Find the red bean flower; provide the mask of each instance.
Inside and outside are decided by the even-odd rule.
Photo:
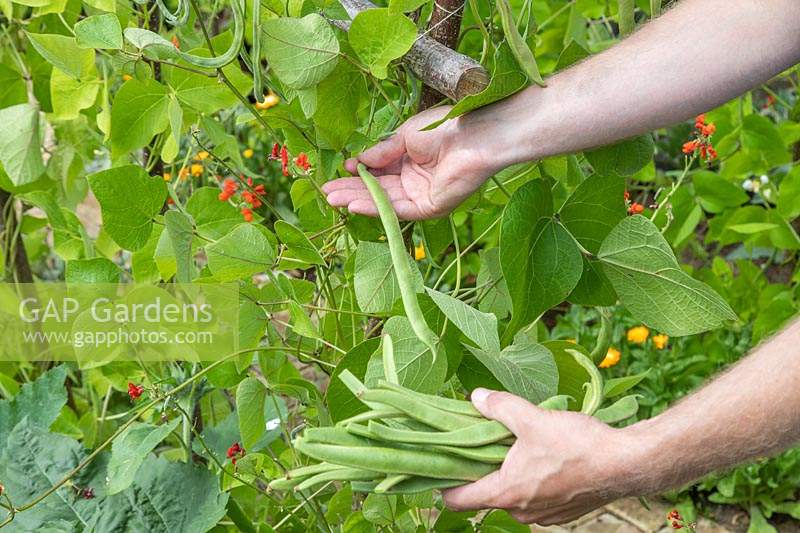
[[[131,400],[131,401],[135,401],[141,397],[144,391],[144,387],[141,385],[137,385],[133,383],[129,382],[128,385],[128,394]]]

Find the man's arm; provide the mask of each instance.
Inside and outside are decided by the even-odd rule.
[[[800,441],[800,321],[796,321],[775,337],[761,345],[752,354],[706,386],[656,417],[621,429],[614,429],[589,417],[575,413],[544,411],[513,395],[479,390],[473,393],[473,403],[486,416],[505,424],[519,437],[500,470],[472,484],[447,491],[444,498],[447,505],[458,510],[498,507],[510,510],[517,520],[546,524],[566,522],[619,497],[652,494],[681,485],[713,471],[734,466],[744,461],[776,453]]]
[[[448,111],[439,107],[412,118],[391,138],[362,153],[358,158],[378,173],[401,219],[431,218],[448,213],[479,187],[489,176],[512,164],[607,144],[677,122],[714,107],[763,82],[800,61],[800,3],[795,0],[686,0],[614,47],[548,79],[547,88],[531,87],[509,98],[446,123],[431,131],[418,131]],[[332,205],[363,214],[376,215],[370,196],[359,180],[346,178],[328,183],[324,188]],[[355,159],[347,163],[348,171],[355,172]]]

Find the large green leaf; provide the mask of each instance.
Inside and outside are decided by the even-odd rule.
[[[654,145],[651,135],[647,134],[608,146],[585,152],[585,156],[594,169],[595,173],[606,176],[620,176],[624,177],[631,176],[644,167],[653,159]]]
[[[497,327],[497,319],[495,315],[479,311],[462,301],[440,292],[430,289],[426,289],[428,294],[443,313],[457,328],[480,348],[488,352],[499,352],[501,347]]]
[[[192,243],[194,230],[191,218],[182,212],[175,210],[170,210],[165,213],[164,218],[165,225],[172,247],[176,262],[176,281],[180,283],[189,283],[194,276],[194,266],[192,252]]]
[[[21,421],[26,418],[31,426],[47,430],[58,416],[67,399],[66,390],[64,383],[66,375],[66,367],[61,365],[46,372],[34,382],[24,384],[18,394],[10,400],[0,400],[0,451],[4,448],[7,440],[13,428]]]
[[[122,271],[115,263],[103,257],[98,257],[87,259],[78,259],[66,262],[65,271],[65,281],[68,283],[118,283]]]
[[[275,223],[274,228],[279,240],[285,244],[292,257],[305,263],[320,265],[324,265],[325,262],[314,244],[309,239],[302,230],[283,220],[280,220]]]
[[[164,131],[169,126],[169,88],[153,80],[140,81],[136,79],[132,79],[125,82],[117,93],[112,106],[111,117],[111,146],[115,155],[123,155],[128,152],[145,146],[155,135]]]
[[[135,423],[123,432],[113,443],[111,457],[108,464],[108,483],[106,488],[107,494],[112,495],[123,491],[132,485],[139,469],[147,457],[180,423],[181,419],[177,417],[170,422],[157,426],[144,423]]]
[[[72,78],[57,68],[53,68],[50,80],[51,101],[55,119],[64,120],[71,120],[77,118],[81,110],[91,107],[94,103],[101,85],[100,81],[96,79],[85,81]]]
[[[26,103],[0,109],[0,134],[0,160],[6,173],[13,184],[19,186],[33,182],[46,171],[41,157],[42,129],[40,114],[38,108]]]
[[[252,449],[266,431],[265,411],[266,389],[258,379],[253,377],[248,377],[238,385],[236,393],[236,403],[238,415],[239,429],[242,441],[242,446],[246,449]]]
[[[541,86],[545,86],[533,53],[518,30],[511,8],[507,0],[497,0],[496,5],[500,15],[502,28],[511,51],[520,66],[525,72],[529,79]]]
[[[339,44],[335,34],[329,23],[320,15],[313,13],[301,18],[275,18],[264,21],[262,25],[264,53],[272,70],[282,83],[291,88],[300,89],[317,85],[333,71],[338,60]]]
[[[694,186],[696,195],[700,201],[700,203],[705,210],[712,213],[720,213],[726,208],[737,207],[748,201],[749,197],[741,187],[722,177],[717,173],[709,171],[701,171],[693,174],[692,179]]]
[[[623,179],[616,177],[606,177],[595,174],[582,182],[576,189],[561,208],[559,212],[560,219],[565,228],[577,239],[584,248],[593,254],[597,253],[604,239],[625,215],[624,191],[625,184]]]
[[[95,53],[93,49],[83,49],[79,47],[75,38],[56,34],[26,33],[34,48],[45,60],[71,77],[79,79],[94,71],[94,63]]]
[[[332,74],[320,83],[317,88],[317,99],[326,104],[317,106],[313,119],[317,135],[334,150],[341,150],[358,126],[358,118],[357,114],[362,96],[366,94],[366,86],[364,77],[354,66],[346,62],[340,62]]]
[[[392,311],[393,305],[400,297],[400,290],[392,263],[388,244],[360,241],[356,253],[354,287],[357,301],[361,310],[368,313],[388,313]],[[412,265],[412,272],[417,292],[422,292],[424,288],[422,277],[415,265]],[[408,261],[412,261],[409,255]]]
[[[104,229],[118,245],[125,249],[134,251],[144,246],[147,242],[152,230],[154,217],[160,212],[167,195],[166,186],[162,178],[149,176],[141,166],[127,165],[113,168],[90,175],[88,179],[92,190],[101,207]]]
[[[503,276],[500,261],[500,249],[496,247],[485,250],[481,250],[479,254],[481,262],[475,285],[481,287],[479,303],[479,310],[494,314],[500,319],[505,318],[511,311],[511,300],[506,282]]]
[[[208,266],[211,272],[218,281],[225,282],[246,278],[256,273],[265,271],[270,268],[275,259],[275,251],[272,245],[262,231],[252,224],[245,223],[237,226],[229,233],[217,241],[206,246],[206,252],[208,256]]]
[[[94,48],[101,49],[121,49],[123,45],[123,39],[121,27],[119,20],[115,14],[111,13],[103,13],[105,14],[94,15],[81,20],[75,24],[74,29],[76,39],[76,43],[79,48],[83,48],[90,49]]]
[[[547,348],[539,344],[526,341],[507,346],[502,352],[489,352],[472,347],[468,347],[473,356],[481,362],[502,385],[507,391],[524,398],[534,403],[538,403],[556,394],[558,390],[559,375],[553,356]]]
[[[473,110],[490,104],[507,97],[525,88],[528,83],[527,75],[522,71],[514,58],[508,45],[504,42],[497,49],[494,60],[494,67],[490,83],[484,90],[477,94],[467,96],[455,104],[444,118],[429,125],[424,128],[426,130],[434,128],[447,120],[461,115]]]
[[[651,327],[672,336],[688,335],[720,327],[728,320],[737,320],[736,315],[726,302],[708,286],[685,273],[680,267],[670,247],[657,228],[648,218],[637,215],[625,219],[611,232],[604,242],[598,254],[607,275],[622,302],[636,318]]]
[[[510,334],[536,319],[546,310],[564,300],[578,283],[582,272],[582,256],[573,239],[564,227],[553,219],[552,198],[549,188],[544,180],[534,180],[520,187],[512,196],[503,214],[500,238],[500,262],[512,301],[512,323],[509,327]]]
[[[6,65],[0,63],[0,109],[27,102],[27,91],[23,77],[18,71],[13,69]]]
[[[326,395],[326,403],[329,408],[331,418],[335,423],[366,410],[366,406],[356,398],[338,377],[343,371],[348,370],[361,381],[365,378],[370,357],[379,349],[380,339],[376,338],[368,339],[349,350],[339,362],[331,376]]]
[[[387,75],[387,68],[390,62],[405,55],[414,43],[417,37],[416,26],[413,22],[402,14],[390,13],[389,8],[373,8],[359,12],[353,20],[348,33],[348,40],[353,49],[359,57],[367,66],[373,75],[380,79],[385,79]]]

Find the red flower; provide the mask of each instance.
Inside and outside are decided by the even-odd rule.
[[[694,140],[684,143],[684,144],[682,148],[682,152],[685,154],[690,154],[694,152],[698,147],[699,145],[698,141]]]
[[[238,442],[236,442],[228,448],[227,453],[227,458],[232,460],[232,464],[236,464],[237,460],[245,455],[245,449],[240,446]]]
[[[93,499],[95,498],[95,494],[93,488],[89,487],[85,487],[81,492],[81,497],[88,500]]]
[[[285,145],[280,148],[280,156],[283,176],[289,176],[288,168],[288,164],[289,160],[288,152]]]
[[[715,133],[716,129],[716,128],[715,124],[711,123],[706,125],[705,125],[700,128],[700,131],[703,136],[709,137]]]
[[[624,200],[627,201],[630,199],[630,194],[628,190],[624,191]]]
[[[140,398],[144,391],[144,387],[141,385],[136,385],[130,382],[128,384],[128,394],[131,400],[134,401]]]
[[[245,207],[241,209],[241,213],[246,221],[248,222],[252,222],[253,218],[253,213],[251,209]]]
[[[638,203],[634,202],[635,203],[632,203],[628,210],[628,215],[641,214],[644,210],[644,206]]]
[[[279,143],[274,143],[272,149],[270,157],[270,159],[275,159],[276,161],[279,157],[280,147]]]
[[[310,162],[309,164],[307,153],[301,152],[294,160],[295,164],[303,170],[306,171],[311,167]]]

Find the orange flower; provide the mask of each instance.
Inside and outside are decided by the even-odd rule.
[[[171,181],[172,177],[170,172],[164,172],[163,175],[163,180],[169,182],[167,181]]]
[[[180,50],[180,44],[178,38],[174,34],[171,40],[172,43],[176,49]]]
[[[196,156],[196,160],[202,161],[208,158],[210,154],[206,151],[199,151]]]
[[[634,344],[643,344],[648,339],[650,332],[646,326],[642,325],[631,328],[627,331],[627,339],[629,343]]]
[[[426,258],[426,254],[423,242],[419,244],[419,245],[415,247],[414,254],[414,259],[418,261]]]
[[[132,79],[133,79],[131,75],[127,74],[124,74],[122,77],[123,81],[128,81]]]
[[[702,135],[708,137],[712,136],[715,132],[716,128],[715,124],[711,123],[706,125],[705,125],[700,128],[700,131]]]
[[[192,164],[191,167],[191,175],[195,177],[201,176],[203,172],[203,165],[201,164]]]
[[[606,355],[603,360],[599,365],[600,368],[608,368],[613,366],[617,364],[620,360],[621,352],[613,347],[609,347]]]
[[[687,142],[683,144],[682,151],[684,154],[688,154],[692,153],[697,149],[699,145],[698,141],[694,140]]]
[[[253,213],[250,209],[245,207],[241,209],[241,213],[243,216],[245,221],[250,222],[252,222],[253,218]]]
[[[179,172],[179,178],[182,180],[186,180],[189,175],[189,169],[186,167],[182,167]]]
[[[258,110],[266,110],[277,105],[280,101],[280,98],[276,94],[271,91],[266,95],[264,95],[263,102],[256,102],[255,107]]]
[[[667,346],[669,338],[666,334],[657,334],[652,337],[652,341],[654,346],[658,349],[663,349]]]
[[[632,203],[628,210],[628,215],[641,214],[644,210],[644,206],[638,203],[634,202],[635,203]]]
[[[301,152],[294,160],[295,164],[303,170],[306,171],[311,167],[310,163],[309,163],[307,154],[305,152]]]

